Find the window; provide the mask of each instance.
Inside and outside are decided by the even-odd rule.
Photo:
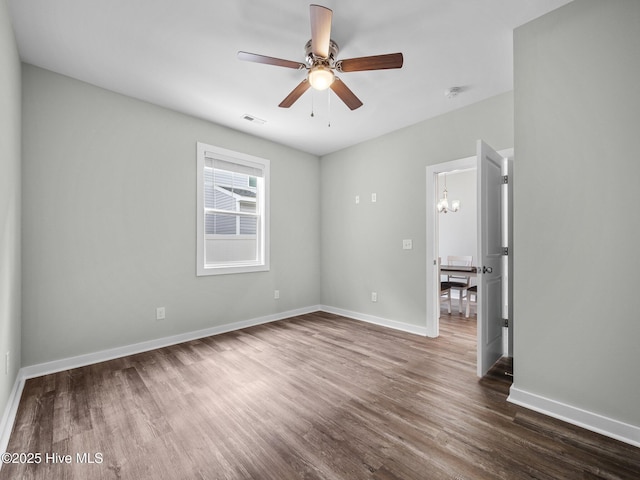
[[[269,212],[268,208],[269,170],[269,160],[232,151],[198,142],[197,147],[197,276],[262,271],[269,270]]]

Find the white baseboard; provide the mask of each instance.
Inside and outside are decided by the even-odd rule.
[[[554,400],[516,388],[512,386],[507,400],[512,403],[558,419],[635,446],[640,448],[640,427],[628,424]]]
[[[389,328],[423,336],[427,336],[427,331],[426,326],[423,327],[396,321],[361,313],[324,305],[320,305],[320,310],[331,313],[377,325]]]
[[[14,385],[10,393],[7,404],[0,423],[0,453],[6,452],[6,450],[17,412],[22,392],[24,387],[25,381],[24,377],[19,372],[14,383]],[[0,462],[0,470],[2,467],[3,462]]]

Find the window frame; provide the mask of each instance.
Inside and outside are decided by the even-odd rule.
[[[196,244],[197,248],[196,257],[196,276],[202,276],[270,271],[270,250],[269,246],[270,232],[270,160],[226,149],[201,142],[197,142],[197,169]],[[256,260],[241,261],[206,264],[206,240],[224,236],[222,235],[205,234],[205,193],[204,174],[206,163],[206,158],[216,159],[237,165],[262,170],[262,176],[257,181],[258,185],[262,184],[262,188],[258,187],[258,191],[256,199],[257,214],[256,249]],[[248,235],[238,235],[233,239],[240,239]]]

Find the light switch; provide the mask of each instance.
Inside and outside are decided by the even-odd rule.
[[[358,204],[360,203],[360,199],[359,195],[356,195],[355,198],[355,203]]]
[[[372,203],[376,203],[377,201],[377,195],[376,193],[372,193],[371,196],[371,201]]]

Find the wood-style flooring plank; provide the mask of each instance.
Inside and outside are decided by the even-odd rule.
[[[0,472],[0,480],[78,479],[115,480],[177,479],[266,480],[572,479],[640,479],[640,449],[616,441],[505,402],[511,381],[511,361],[503,358],[484,379],[475,378],[475,320],[448,314],[441,319],[441,337],[430,339],[319,312],[28,380],[23,393],[7,451],[13,452],[72,455],[72,463],[6,464]]]

